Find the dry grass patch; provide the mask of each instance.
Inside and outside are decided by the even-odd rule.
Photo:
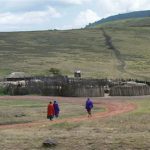
[[[73,149],[76,150],[80,149],[85,150],[138,150],[136,149],[143,150],[149,150],[150,144],[150,125],[149,127],[150,122],[149,118],[150,112],[149,106],[150,98],[139,100],[131,100],[138,105],[138,109],[132,112],[119,115],[107,118],[94,120],[89,120],[82,122],[74,123],[76,122],[63,122],[54,124],[48,123],[50,124],[41,124],[40,126],[36,126],[23,128],[6,129],[0,130],[0,141],[1,139],[0,149],[4,149],[6,150],[13,149],[20,150],[24,149],[25,150],[29,149],[36,150],[42,150],[46,149],[42,147],[42,143],[47,139],[52,139],[57,141],[58,145],[50,149],[57,150],[69,150]],[[70,104],[65,103],[61,103],[62,107],[66,109],[62,114],[67,114],[70,112],[74,117],[74,114],[79,115],[78,110],[76,111],[78,104]],[[67,115],[64,117],[72,117]]]

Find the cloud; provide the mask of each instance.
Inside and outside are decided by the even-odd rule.
[[[52,7],[47,7],[49,8],[45,11],[35,11],[27,12],[19,14],[11,13],[10,12],[4,13],[0,13],[0,24],[8,24],[12,25],[19,24],[30,24],[35,23],[33,24],[40,23],[41,23],[51,18],[56,18],[61,16],[59,12],[57,11]]]
[[[79,5],[92,1],[90,0],[60,0],[58,1],[66,4],[74,4]]]
[[[44,26],[49,25],[50,27],[50,21],[52,21],[54,19],[61,17],[61,15],[57,10],[52,7],[49,6],[45,11],[33,11],[22,13],[14,13],[8,12],[4,13],[0,13],[0,29],[2,30],[3,28],[6,29],[8,28],[8,30],[14,29],[17,30],[21,28],[23,31],[26,28],[33,28],[37,26]]]
[[[52,28],[50,29],[57,28],[61,29],[72,28],[78,28],[83,27],[88,24],[109,16],[121,13],[132,12],[130,11],[146,10],[150,9],[150,1],[148,0],[0,0],[1,1],[0,6],[0,30],[2,31],[6,31],[10,29],[13,30],[20,30],[18,29],[25,30],[26,28],[33,30],[43,29]]]
[[[96,21],[100,19],[101,18],[97,15],[98,14],[90,9],[87,9],[87,10],[80,12],[76,19],[75,18],[74,25],[77,27],[82,27],[88,24]]]
[[[104,0],[106,1],[101,0],[97,0],[97,6],[99,7],[100,13],[99,12],[100,16],[100,17],[104,17],[120,13],[124,13],[134,11],[142,10],[146,10],[150,9],[150,4],[149,0],[133,0],[135,1],[129,0]]]
[[[72,24],[65,24],[63,27],[62,25],[62,29],[66,29],[77,28],[83,27],[88,24],[99,20],[106,17],[111,16],[116,14],[129,12],[141,10],[149,10],[150,8],[150,4],[149,0],[133,0],[135,1],[127,0],[93,0],[92,3],[93,1],[92,5],[89,5],[88,7],[90,8],[90,6],[92,7],[92,11],[91,9],[87,9],[87,10],[79,12],[78,16],[75,18]]]
[[[12,12],[20,12],[31,11],[38,10],[42,10],[46,8],[50,5],[51,7],[51,0],[0,0],[1,1],[0,6],[1,10],[0,8],[0,12],[7,12],[5,11],[9,12],[7,11]]]
[[[87,3],[93,1],[91,0],[0,0],[1,1],[0,6],[0,12],[4,12],[8,11],[15,12],[21,12],[35,10],[41,10],[45,8],[50,5],[51,6],[60,6],[64,8],[65,7],[67,6],[65,5],[70,5],[71,8],[72,5],[76,5],[87,4]]]

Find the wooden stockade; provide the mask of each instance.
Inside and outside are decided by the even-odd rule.
[[[107,80],[105,79],[84,79],[70,78],[63,76],[59,76],[61,77],[42,77],[34,78],[30,80],[26,81],[25,85],[24,86],[20,86],[11,84],[7,87],[7,90],[10,95],[24,95],[35,94],[39,95],[56,96],[64,96],[83,97],[103,97],[104,95],[104,85],[106,84]]]
[[[63,95],[61,96],[72,97],[103,97],[104,95],[104,88],[102,85],[101,87],[85,86],[71,85],[67,85],[69,86],[62,87]]]
[[[31,94],[45,95],[50,96],[59,96],[63,95],[61,93],[61,87],[63,83],[63,82],[67,82],[68,79],[66,78],[68,77],[62,76],[58,77],[41,77],[35,78],[35,79],[28,82],[27,81],[26,87],[28,90],[30,95]]]
[[[117,80],[99,79],[69,78],[66,76],[55,76],[51,77],[32,77],[24,79],[16,78],[11,81],[11,80],[7,81],[7,85],[6,82],[4,88],[5,94],[12,95],[28,95],[33,94],[40,95],[55,96],[59,96],[88,97],[103,97],[105,92],[107,92],[112,96],[133,96],[146,95],[150,95],[150,82],[130,80],[116,79]]]
[[[68,81],[68,83],[63,85],[62,88],[62,93],[63,95],[61,96],[65,96],[82,97],[103,97],[104,95],[104,88],[105,80],[87,79],[80,79],[70,78]]]
[[[139,85],[135,86],[130,86],[127,85],[123,86],[115,86],[111,88],[110,92],[110,96],[139,96],[146,95],[150,95],[150,87],[147,85],[137,86]]]
[[[63,82],[67,82],[66,79],[68,79],[64,76],[59,76],[61,77],[35,77],[29,80],[25,80],[24,83],[24,85],[20,84],[20,82],[18,81],[19,84],[15,85],[13,81],[5,86],[6,92],[7,93],[10,95],[27,95],[32,94],[43,95],[58,96],[62,94],[60,94],[60,90],[62,83]]]

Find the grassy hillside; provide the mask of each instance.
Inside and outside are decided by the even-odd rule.
[[[138,28],[127,28],[126,30],[124,29],[106,29],[108,34],[112,37],[112,41],[117,49],[120,51],[122,58],[125,63],[125,72],[130,75],[138,78],[140,76],[146,79],[147,77],[147,80],[150,76],[150,42],[149,44],[150,38],[150,28],[142,28],[144,29]]]
[[[102,19],[93,23],[91,23],[85,27],[90,28],[91,28],[96,26],[100,24],[107,23],[114,21],[119,21],[127,19],[131,19],[140,18],[150,17],[150,10],[146,10],[144,11],[136,11],[127,13],[121,14],[116,15],[105,18]]]
[[[128,22],[123,23],[123,21],[105,25],[92,29],[71,30],[65,31],[49,31],[27,32],[0,33],[0,75],[1,77],[15,71],[23,71],[30,74],[37,75],[44,74],[42,75],[48,74],[49,68],[57,68],[61,70],[62,74],[73,76],[74,69],[81,69],[83,77],[104,78],[104,77],[113,78],[129,77],[134,78],[150,79],[150,42],[150,29],[148,25],[144,26],[146,24],[140,26],[135,22],[138,20],[133,20],[131,24],[136,24],[136,26],[130,26],[131,21],[128,20]],[[109,42],[106,40],[109,36]],[[148,18],[148,22],[150,22]]]
[[[13,71],[23,71],[27,72],[31,74],[43,74],[47,73],[50,68],[57,68],[61,70],[63,74],[72,75],[75,69],[81,69],[85,76],[104,76],[109,75],[109,71],[113,65],[114,61],[109,50],[105,45],[103,36],[100,30],[96,29],[97,30],[81,30],[59,31],[52,31],[30,32],[6,33],[0,33],[0,53],[1,51],[0,60],[0,71],[1,75],[6,74]],[[103,67],[105,65],[109,66],[107,68]]]
[[[150,27],[150,17],[146,17],[142,18],[135,18],[120,20],[115,21],[107,22],[100,24],[93,25],[92,28],[106,27],[110,27],[113,28],[111,27],[115,28],[113,27],[117,28],[116,27],[120,28],[131,27]]]
[[[129,74],[134,77],[137,78],[149,79],[150,77],[150,66],[149,68],[150,62],[150,47],[149,49],[150,43],[149,44],[150,38],[150,16],[146,18],[130,19],[118,21],[115,21],[96,26],[95,28],[101,29],[101,28],[106,31],[109,36],[111,37],[111,41],[113,45],[119,52],[121,59],[124,63],[124,72],[129,75]]]

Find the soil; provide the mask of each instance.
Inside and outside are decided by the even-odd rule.
[[[106,111],[104,112],[99,112],[92,114],[92,117],[88,118],[87,115],[83,116],[76,117],[64,119],[60,119],[51,121],[47,120],[41,120],[37,122],[24,123],[7,125],[0,125],[0,129],[5,129],[20,128],[29,127],[40,126],[44,126],[50,124],[60,123],[65,122],[78,122],[92,120],[96,120],[94,119],[109,117],[123,113],[129,112],[134,110],[137,108],[136,104],[126,101],[127,99],[131,99],[130,98],[112,97],[114,98],[108,97],[104,98],[92,98],[93,102],[94,102],[94,106],[101,107],[103,107],[102,106],[106,108]],[[48,101],[51,99],[56,99],[59,101],[57,102],[68,103],[72,103],[84,105],[85,101],[85,98],[63,97],[56,97],[38,96],[1,96],[0,99],[12,100],[15,99],[21,99],[40,100],[44,100]]]

